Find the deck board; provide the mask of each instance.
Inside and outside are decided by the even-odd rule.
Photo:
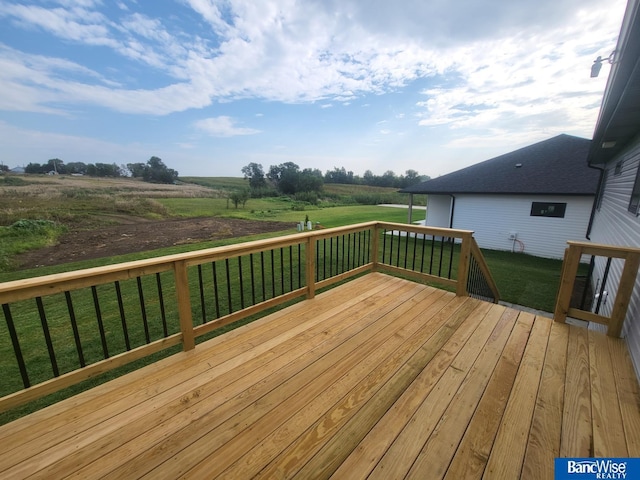
[[[197,346],[193,351],[181,353],[0,427],[0,475],[4,478],[317,478],[438,478],[553,478],[554,456],[637,456],[640,426],[639,389],[624,342],[587,330],[392,277],[374,272]],[[612,421],[615,431],[604,428]]]

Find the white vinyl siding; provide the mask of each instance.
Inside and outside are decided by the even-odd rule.
[[[449,228],[450,224],[450,217],[452,197],[448,195],[429,195],[428,200],[426,218],[426,225],[428,226],[442,228]]]
[[[454,219],[453,228],[473,230],[480,247],[497,250],[517,251],[536,256],[559,259],[563,258],[567,240],[584,241],[593,203],[594,196],[563,196],[491,195],[456,195]],[[564,218],[543,217],[531,216],[532,202],[567,203]],[[516,233],[516,241],[509,239],[510,233]]]
[[[591,240],[596,243],[636,247],[640,247],[640,218],[628,211],[629,204],[633,187],[640,164],[640,138],[634,144],[613,161],[607,165],[607,181],[603,196],[600,210],[596,213],[591,234]],[[640,275],[637,279],[630,305],[623,329],[623,336],[626,337],[637,374],[640,378]],[[611,267],[607,284],[608,297],[606,306],[601,307],[601,313],[610,314],[620,275],[622,262],[614,261]],[[605,262],[597,261],[593,281],[602,278]],[[614,175],[615,165],[623,159],[622,169],[619,175]]]

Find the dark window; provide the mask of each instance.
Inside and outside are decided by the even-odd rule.
[[[621,174],[622,173],[623,161],[624,160],[621,160],[617,162],[614,170],[614,175],[617,176]]]
[[[533,202],[530,215],[533,216],[540,216],[549,217],[564,218],[565,214],[566,207],[567,203]]]
[[[639,211],[640,201],[640,167],[636,175],[634,184],[628,209],[632,214],[638,215]]]

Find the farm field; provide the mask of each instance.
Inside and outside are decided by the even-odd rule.
[[[174,185],[151,184],[128,178],[108,179],[84,177],[36,175],[38,176],[0,177],[0,281],[4,281],[150,256],[205,248],[246,239],[297,232],[296,223],[308,219],[328,227],[374,220],[404,222],[407,218],[406,210],[368,205],[354,205],[317,207],[296,202],[286,197],[250,199],[244,207],[235,208],[228,200],[229,188],[245,180],[222,178],[200,178],[207,186],[185,183]]]

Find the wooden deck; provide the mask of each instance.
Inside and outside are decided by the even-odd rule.
[[[624,342],[577,327],[380,274],[370,274],[325,293],[181,353],[18,420],[0,428],[0,478],[8,478],[212,478],[367,478],[536,479],[553,478],[554,456],[640,457],[640,401],[638,385]]]

